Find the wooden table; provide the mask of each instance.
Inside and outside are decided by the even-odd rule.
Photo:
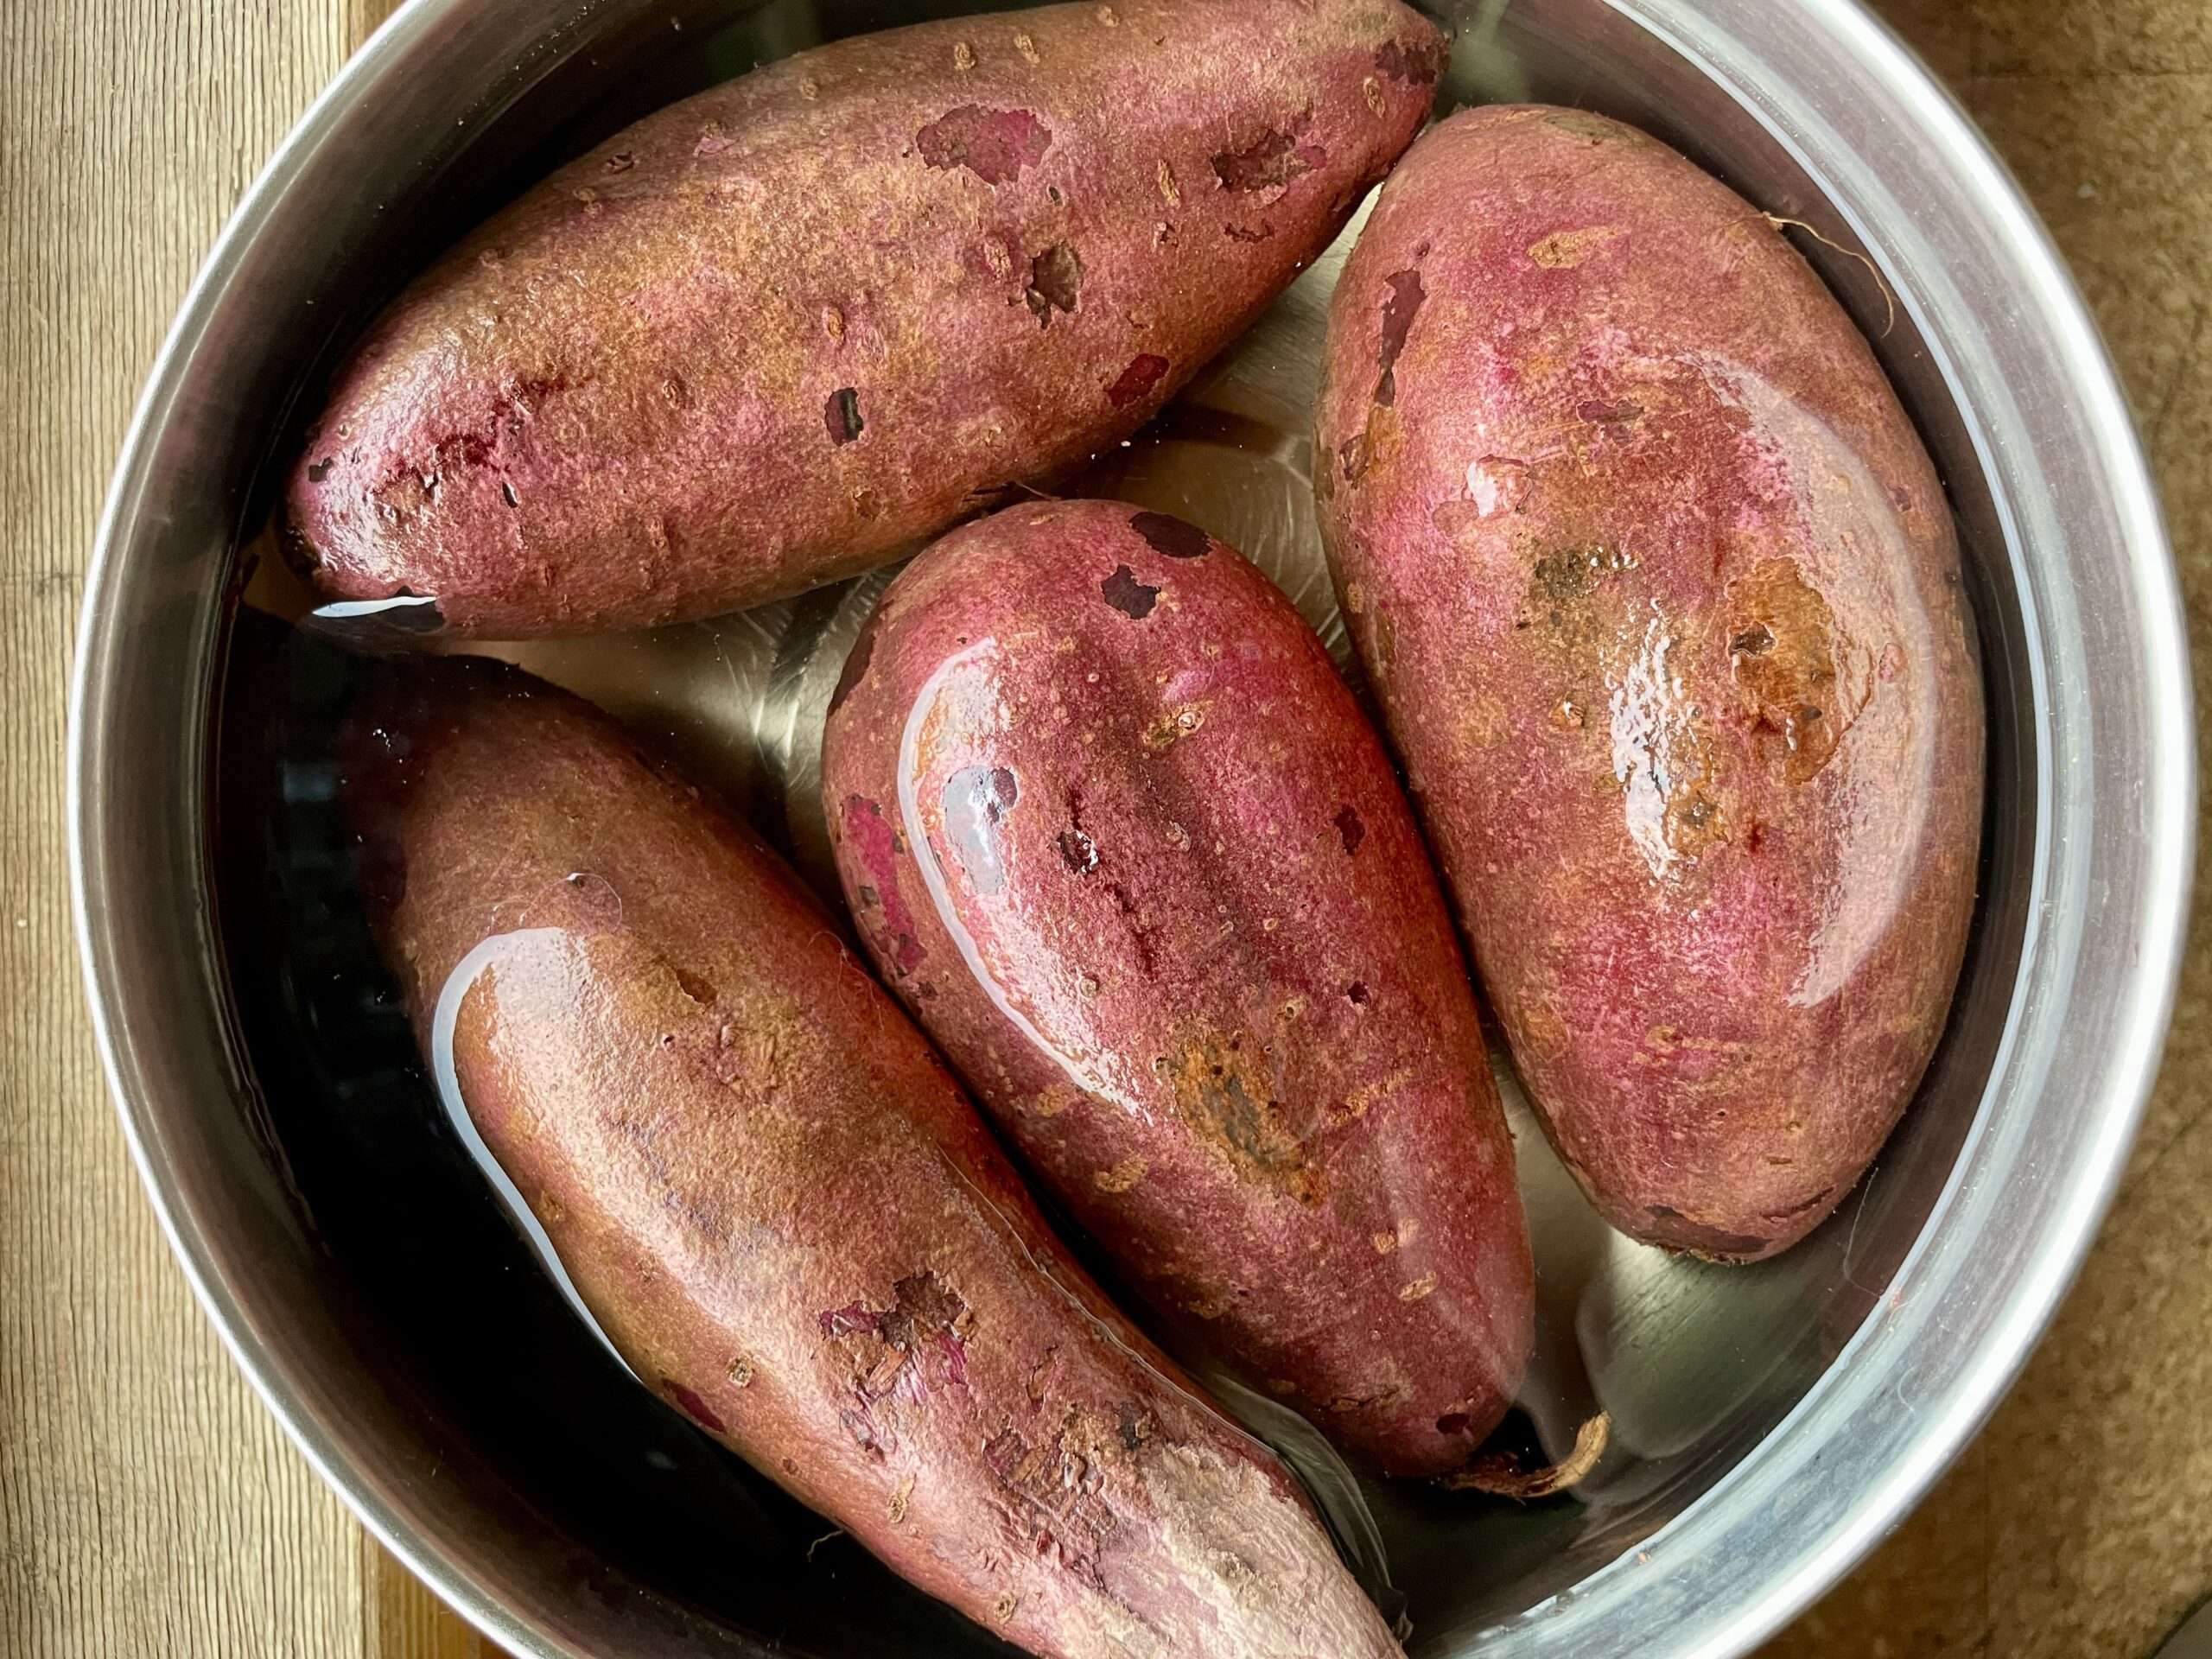
[[[162,330],[226,213],[296,116],[390,7],[391,0],[0,0],[0,1653],[425,1659],[489,1651],[359,1529],[257,1403],[189,1295],[137,1184],[92,1056],[69,930],[61,815],[65,683],[84,569],[105,476]],[[2212,894],[2200,893],[2170,1056],[2115,1211],[2058,1323],[1995,1420],[1918,1514],[1771,1651],[1794,1656],[2141,1659],[2212,1584]],[[2075,265],[2134,399],[2167,497],[2196,641],[2200,709],[2212,665],[2212,387],[2198,354],[2212,301],[2212,0],[1884,0],[1883,9],[1957,89],[2015,167]]]

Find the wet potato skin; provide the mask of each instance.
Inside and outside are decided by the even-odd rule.
[[[1315,1659],[1398,1653],[1283,1469],[1200,1399],[1061,1253],[986,1129],[924,1040],[848,952],[825,914],[751,834],[639,756],[619,728],[588,706],[505,667],[461,658],[387,670],[353,718],[345,773],[372,915],[427,1047],[442,990],[465,957],[484,964],[454,989],[452,1056],[461,1093],[484,1138],[539,1217],[582,1294],[640,1377],[707,1431],[846,1529],[896,1570],[1010,1641],[1052,1659],[1121,1659],[1127,1654]]]
[[[1758,1259],[1801,1239],[1853,1186],[1897,1121],[1942,1030],[1971,918],[1983,778],[1983,708],[1951,517],[1929,461],[1860,334],[1771,221],[1655,139],[1581,111],[1503,106],[1458,115],[1422,138],[1386,187],[1335,296],[1315,454],[1316,491],[1338,590],[1491,998],[1554,1141],[1611,1223],[1639,1239],[1723,1260]]]
[[[1117,502],[1063,502],[1011,509],[945,537],[895,581],[849,661],[824,741],[824,798],[848,899],[877,964],[1025,1157],[1160,1313],[1370,1465],[1406,1475],[1460,1467],[1513,1397],[1530,1343],[1532,1274],[1510,1144],[1450,916],[1385,753],[1308,625],[1254,566],[1188,524]]]
[[[289,482],[287,549],[328,600],[432,597],[452,634],[511,638],[648,625],[743,607],[871,567],[1027,481],[1048,476],[1141,425],[1324,247],[1426,119],[1445,49],[1436,29],[1394,0],[1116,0],[926,23],[810,50],[654,114],[556,174],[480,227],[397,299],[340,372]]]

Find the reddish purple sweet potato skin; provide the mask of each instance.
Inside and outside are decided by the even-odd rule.
[[[1067,502],[1009,510],[944,537],[893,583],[849,662],[824,743],[824,794],[845,890],[877,964],[1025,1156],[1154,1307],[1361,1459],[1394,1474],[1439,1474],[1463,1465],[1513,1398],[1531,1341],[1531,1266],[1507,1132],[1451,918],[1387,757],[1309,626],[1255,567],[1188,524],[1116,502]]]
[[[695,1421],[861,1541],[893,1568],[1007,1638],[1053,1659],[1161,1656],[1384,1659],[1398,1651],[1280,1465],[1220,1417],[1065,1257],[978,1117],[924,1040],[848,952],[822,910],[753,836],[639,758],[619,728],[585,704],[505,667],[461,658],[389,670],[354,715],[345,779],[372,917],[427,1046],[448,976],[488,939],[454,1003],[452,1054],[461,1091],[487,1144],[537,1213],[578,1289],[634,1370]]]
[[[1139,427],[1323,249],[1426,118],[1445,50],[1436,29],[1394,0],[1116,0],[929,23],[814,49],[657,113],[557,173],[484,226],[398,299],[340,373],[289,482],[288,548],[328,599],[432,596],[456,635],[518,637],[645,625],[737,609],[865,569],[982,506],[1012,483],[1046,477]]]
[[[1554,1141],[1610,1222],[1637,1238],[1725,1260],[1757,1259],[1795,1243],[1831,1211],[1881,1147],[1923,1072],[1946,1018],[1973,907],[1983,772],[1982,700],[1952,521],[1932,466],[1859,333],[1772,222],[1660,142],[1583,112],[1510,106],[1459,115],[1417,144],[1384,191],[1336,292],[1317,433],[1316,487],[1338,589],[1493,1001]]]

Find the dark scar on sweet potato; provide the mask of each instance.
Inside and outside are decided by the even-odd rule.
[[[383,502],[387,514],[394,510],[385,498],[397,487],[413,493],[421,489],[426,476],[435,480],[448,471],[493,465],[499,438],[518,436],[550,400],[589,385],[592,378],[572,378],[564,375],[517,378],[492,398],[482,423],[448,429],[430,445],[427,458],[403,455],[370,487],[369,494]]]
[[[307,470],[308,480],[312,483],[321,483],[327,477],[334,465],[334,456],[326,456],[319,461],[310,464]]]
[[[862,433],[865,423],[860,410],[857,389],[848,387],[834,391],[825,404],[824,416],[826,428],[834,444],[841,446],[856,440]]]
[[[1409,48],[1398,41],[1387,41],[1374,55],[1377,71],[1390,78],[1411,85],[1429,85],[1440,79],[1449,49],[1442,40],[1422,40]]]
[[[1103,1541],[1119,1522],[1112,1505],[1082,1473],[1097,1458],[1105,1426],[1093,1427],[1072,1407],[1058,1433],[1033,1443],[1017,1428],[1007,1427],[984,1444],[983,1454],[996,1480],[1033,1533],[1037,1550],[1099,1594],[1108,1592],[1099,1556]]]
[[[1078,874],[1088,874],[1098,867],[1099,856],[1096,845],[1089,835],[1078,828],[1070,828],[1060,832],[1058,837],[1058,845],[1064,861],[1071,870]]]
[[[1130,521],[1132,530],[1163,556],[1177,559],[1193,559],[1205,556],[1211,545],[1211,538],[1201,529],[1172,515],[1143,511],[1134,515]]]
[[[1366,830],[1363,822],[1356,809],[1346,804],[1335,817],[1334,822],[1347,855],[1355,855],[1365,837]]]
[[[712,1006],[718,999],[718,988],[709,981],[690,970],[677,966],[672,971],[679,988],[687,998],[702,1006]]]
[[[1370,457],[1370,448],[1366,433],[1361,432],[1345,440],[1339,445],[1338,454],[1344,479],[1350,483],[1357,484],[1365,474]]]
[[[686,1415],[702,1427],[716,1433],[725,1432],[726,1425],[696,1392],[671,1378],[663,1377],[662,1387],[671,1399]]]
[[[1836,624],[1826,598],[1804,581],[1794,561],[1766,559],[1728,585],[1728,641],[1732,677],[1748,704],[1755,729],[1784,738],[1783,772],[1789,784],[1805,784],[1828,762],[1855,713],[1839,683]]]
[[[1025,295],[1026,302],[1042,327],[1049,327],[1052,310],[1071,315],[1078,307],[1083,270],[1081,258],[1072,245],[1061,241],[1038,255],[1032,263],[1030,283]]]
[[[1402,354],[1415,318],[1427,296],[1419,270],[1409,269],[1392,274],[1386,279],[1390,292],[1384,303],[1378,353],[1379,377],[1374,401],[1385,408],[1395,404],[1395,365]]]
[[[1640,405],[1625,399],[1611,402],[1594,398],[1585,400],[1577,405],[1576,412],[1579,418],[1592,424],[1608,425],[1630,424],[1641,418],[1643,411]]]
[[[1052,142],[1052,134],[1031,111],[996,111],[969,104],[957,107],[918,130],[915,144],[927,167],[940,169],[964,167],[984,182],[994,186],[1014,180],[1026,168],[1039,162]]]
[[[1326,153],[1318,146],[1300,144],[1293,132],[1272,129],[1241,149],[1219,151],[1211,157],[1211,165],[1222,187],[1240,193],[1255,193],[1282,188],[1326,162]]]
[[[1107,602],[1133,620],[1144,620],[1153,611],[1160,588],[1137,582],[1129,565],[1121,564],[1101,584],[1101,594]]]
[[[1124,408],[1148,395],[1170,367],[1168,359],[1157,354],[1143,353],[1133,359],[1107,391],[1108,401],[1116,409]]]
[[[1263,1179],[1303,1204],[1312,1205],[1325,1196],[1323,1174],[1311,1166],[1305,1146],[1281,1120],[1280,1102],[1270,1096],[1263,1064],[1243,1051],[1240,1042],[1209,1034],[1191,1042],[1170,1063],[1166,1075],[1179,1116],[1222,1153],[1243,1178]]]

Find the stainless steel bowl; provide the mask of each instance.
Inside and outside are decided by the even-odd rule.
[[[1756,1269],[1707,1269],[1630,1246],[1594,1226],[1533,1135],[1521,1137],[1544,1285],[1537,1429],[1550,1442],[1590,1403],[1613,1410],[1621,1446],[1580,1496],[1521,1510],[1369,1488],[1421,1656],[1740,1654],[1820,1592],[1896,1521],[1960,1448],[2018,1369],[2080,1262],[2113,1187],[2160,1048],[2180,948],[2194,817],[2190,683],[2170,558],[2123,402],[2076,295],[2019,195],[1953,104],[1852,0],[1463,0],[1452,93],[1579,102],[1653,127],[1807,233],[1803,246],[1869,330],[1942,466],[1967,545],[1993,724],[1981,910],[1950,1029],[1918,1101],[1859,1193],[1805,1246]],[[991,1652],[993,1643],[900,1587],[811,1520],[643,1399],[572,1321],[423,1117],[419,1082],[347,1046],[374,1001],[339,964],[317,994],[272,995],[270,940],[338,938],[345,918],[221,910],[222,830],[259,810],[221,779],[270,697],[313,703],[315,670],[257,681],[229,630],[298,403],[366,313],[448,236],[548,163],[657,103],[821,36],[965,6],[843,0],[413,0],[319,100],[249,194],[194,289],[149,386],[117,474],[86,595],[71,734],[73,862],[86,975],[109,1077],[149,1192],[189,1276],[243,1367],[302,1449],[382,1539],[490,1634],[526,1655]],[[516,653],[659,729],[808,857],[813,734],[841,647],[876,589],[866,582],[725,623]],[[1326,260],[1149,435],[1099,461],[1090,486],[1179,508],[1246,545],[1329,624],[1313,559],[1301,434]],[[323,784],[310,760],[282,774],[288,808],[311,813]]]

